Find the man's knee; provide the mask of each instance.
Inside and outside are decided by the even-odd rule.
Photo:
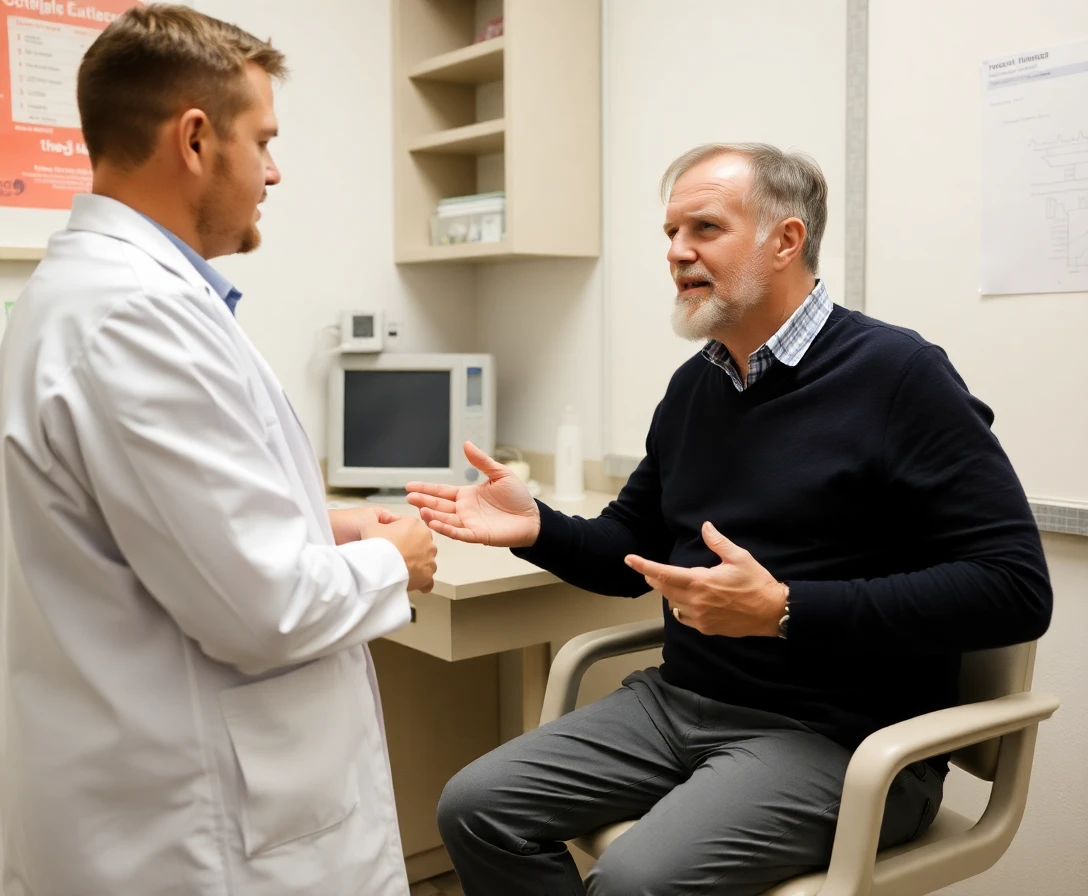
[[[481,807],[486,806],[488,798],[487,777],[481,773],[480,766],[485,763],[488,757],[484,756],[465,767],[451,778],[444,787],[437,808],[437,819],[440,832],[444,841],[448,842],[452,839],[459,839],[465,830],[478,827]]]
[[[522,851],[524,847],[523,828],[532,816],[531,805],[520,803],[517,796],[527,789],[513,781],[519,764],[514,762],[507,749],[501,747],[469,764],[451,778],[443,790],[437,809],[438,825],[443,841],[448,845],[469,839],[485,841],[512,851]]]

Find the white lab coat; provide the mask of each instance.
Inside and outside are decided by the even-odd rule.
[[[407,569],[395,546],[381,538],[335,547],[316,459],[280,385],[220,299],[165,236],[130,208],[105,197],[77,196],[68,230],[56,235],[15,308],[0,351],[0,623],[4,629],[0,658],[0,793],[6,896],[406,896],[407,886],[376,683],[366,642],[408,622]]]

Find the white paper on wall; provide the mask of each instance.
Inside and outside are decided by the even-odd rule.
[[[983,62],[982,154],[981,291],[984,295],[1088,291],[1088,42],[1007,55]]]

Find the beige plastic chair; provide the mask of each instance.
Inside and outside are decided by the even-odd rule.
[[[1060,704],[1056,698],[1030,690],[1035,656],[1035,642],[1006,648],[965,654],[959,688],[964,704],[910,719],[875,732],[858,747],[849,764],[829,869],[787,881],[766,892],[763,896],[922,896],[983,872],[995,864],[1009,846],[1021,822],[1027,795],[1038,724],[1052,715]],[[976,777],[993,782],[989,803],[977,823],[947,808],[942,808],[928,831],[917,841],[876,854],[886,795],[894,777],[907,763],[951,752],[953,763]],[[663,622],[654,620],[611,627],[579,636],[562,646],[551,667],[540,724],[559,718],[574,708],[580,683],[588,667],[602,659],[662,645]],[[638,819],[612,825],[575,840],[575,845],[596,858]]]

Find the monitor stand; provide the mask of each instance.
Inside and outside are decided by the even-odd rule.
[[[402,505],[407,504],[407,490],[393,488],[391,489],[381,489],[366,497],[365,502],[370,503],[388,505]]]

